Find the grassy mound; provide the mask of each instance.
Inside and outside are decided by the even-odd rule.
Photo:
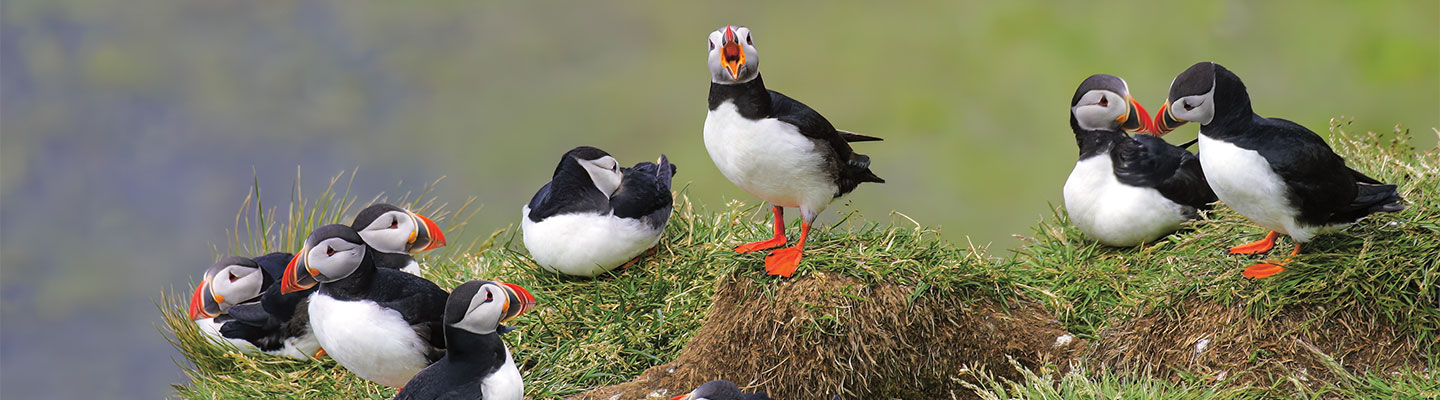
[[[423,258],[427,277],[446,288],[477,277],[520,283],[537,297],[539,306],[513,323],[520,329],[505,336],[524,374],[528,398],[641,398],[673,395],[709,379],[723,378],[785,398],[1039,398],[1104,397],[1254,398],[1297,395],[1330,396],[1435,394],[1440,353],[1440,195],[1440,149],[1417,154],[1400,133],[1395,140],[1349,136],[1337,123],[1332,143],[1356,169],[1400,186],[1410,208],[1402,212],[1373,216],[1343,232],[1316,239],[1278,276],[1256,282],[1240,278],[1240,270],[1260,257],[1225,255],[1225,248],[1260,237],[1265,232],[1222,206],[1179,233],[1145,248],[1111,249],[1083,239],[1061,212],[1037,225],[1027,244],[1007,257],[990,256],[984,249],[956,247],[904,218],[887,224],[835,222],[837,228],[816,230],[799,274],[792,280],[764,276],[761,254],[737,255],[729,249],[740,242],[769,236],[766,211],[732,202],[719,211],[704,210],[679,195],[675,214],[656,253],[631,267],[591,280],[566,279],[544,272],[518,251],[518,231],[502,230],[469,247],[454,246]],[[183,398],[384,399],[394,391],[364,381],[328,360],[306,361],[247,355],[204,342],[183,315],[183,296],[171,296],[159,305],[168,322],[161,330],[188,359],[189,384],[175,386]],[[268,248],[293,248],[298,241],[262,237]],[[1079,337],[1059,347],[1056,339],[1069,333]],[[330,196],[327,206],[346,201],[346,196]],[[231,249],[255,249],[240,239]],[[338,221],[345,211],[319,214]],[[1193,352],[1204,338],[1206,351]],[[1275,249],[1286,254],[1288,240]]]

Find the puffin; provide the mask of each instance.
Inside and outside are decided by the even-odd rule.
[[[1261,117],[1254,112],[1245,85],[1235,73],[1214,62],[1198,62],[1172,80],[1166,103],[1157,112],[1155,124],[1159,132],[1168,132],[1188,122],[1200,123],[1198,157],[1205,170],[1208,183],[1220,200],[1240,214],[1270,231],[1263,239],[1229,248],[1230,254],[1261,254],[1271,251],[1279,234],[1285,234],[1296,242],[1289,256],[1282,260],[1260,262],[1247,267],[1241,275],[1259,280],[1284,271],[1284,266],[1300,252],[1301,246],[1319,235],[1338,231],[1370,214],[1405,210],[1395,185],[1385,184],[1347,166],[1320,135],[1296,123],[1284,119]]]
[[[1152,242],[1179,229],[1183,222],[1198,217],[1198,210],[1209,210],[1216,197],[1207,183],[1198,158],[1183,148],[1172,145],[1155,135],[1141,134],[1133,137],[1125,132],[1153,133],[1153,121],[1141,104],[1132,98],[1125,80],[1113,75],[1097,74],[1084,79],[1071,100],[1070,124],[1079,148],[1079,159],[1066,181],[1063,191],[1065,205],[1071,220],[1085,235],[1107,246],[1126,247]]]
[[[443,357],[414,376],[396,396],[395,400],[467,399],[482,400],[521,400],[524,394],[522,377],[508,348],[500,337],[508,328],[502,324],[524,313],[535,305],[535,299],[527,290],[515,284],[474,279],[455,288],[447,300],[444,316],[444,329],[447,346]]]
[[[445,246],[445,239],[443,233],[435,222],[429,218],[409,210],[388,203],[378,203],[369,206],[362,210],[351,223],[351,228],[358,232],[367,245],[379,253],[376,265],[382,268],[395,268],[418,276],[420,272],[420,264],[411,255]]]
[[[708,60],[711,82],[708,98],[708,112],[703,129],[704,143],[713,162],[725,177],[743,190],[769,203],[774,217],[774,235],[771,239],[739,245],[734,251],[745,253],[776,248],[786,244],[784,208],[798,208],[801,214],[800,238],[795,246],[771,251],[765,259],[767,274],[789,277],[794,274],[799,264],[812,223],[833,200],[851,192],[862,182],[885,182],[870,170],[870,157],[852,151],[851,142],[878,141],[880,138],[839,130],[812,108],[779,92],[767,90],[759,71],[759,59],[750,31],[747,27],[725,26],[709,34]]]
[[[255,350],[254,345],[242,340],[230,340],[221,334],[221,327],[233,318],[228,313],[236,306],[257,301],[283,271],[286,261],[290,258],[290,254],[277,252],[254,258],[254,259],[238,256],[227,257],[217,262],[207,269],[200,284],[196,287],[189,304],[188,315],[191,320],[195,321],[201,332],[215,342],[228,342],[243,351],[249,352]]]
[[[282,293],[287,294],[318,286],[316,292],[309,296],[307,310],[313,335],[331,358],[360,377],[386,386],[401,387],[422,369],[437,360],[444,354],[445,342],[442,326],[443,311],[448,293],[429,280],[396,269],[378,268],[375,263],[379,253],[367,244],[351,226],[332,224],[319,227],[308,236],[303,247],[290,262],[281,279]]]
[[[742,393],[741,389],[734,383],[726,380],[713,380],[703,384],[690,393],[685,394],[673,397],[669,400],[772,400],[767,394],[762,392],[748,394]]]
[[[546,270],[572,276],[593,277],[629,263],[657,245],[672,212],[671,180],[677,168],[662,154],[656,163],[643,162],[629,168],[622,168],[616,159],[603,150],[588,146],[579,146],[562,155],[550,181],[543,186],[522,209],[522,233],[525,246],[536,263]]]
[[[309,296],[316,291],[315,287],[289,293],[282,293],[282,285],[271,285],[258,301],[234,306],[229,311],[230,320],[223,324],[218,332],[230,342],[242,342],[260,352],[301,360],[320,357],[325,354],[309,325],[308,306]],[[275,275],[283,275],[283,271]]]

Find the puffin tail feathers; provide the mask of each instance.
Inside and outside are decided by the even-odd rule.
[[[836,130],[842,139],[849,143],[860,142],[883,141],[883,138],[865,135],[844,130]]]
[[[1404,200],[1398,194],[1396,185],[1382,184],[1373,184],[1359,183],[1357,187],[1357,194],[1345,210],[1333,214],[1330,220],[1334,223],[1351,223],[1370,214],[1384,212],[1394,212],[1403,210],[1408,207],[1400,203]]]

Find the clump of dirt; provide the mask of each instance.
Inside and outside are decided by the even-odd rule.
[[[1223,305],[1197,299],[1186,299],[1179,307],[1151,313],[1119,324],[1103,332],[1088,357],[1117,370],[1146,371],[1157,376],[1174,379],[1183,374],[1218,380],[1233,379],[1237,382],[1267,385],[1289,376],[1300,377],[1297,383],[1331,381],[1345,372],[1338,370],[1384,372],[1425,367],[1426,363],[1414,337],[1390,324],[1381,315],[1357,309],[1328,309],[1316,306],[1292,307],[1270,318],[1258,318],[1248,314],[1241,305]]]
[[[917,288],[892,284],[868,285],[850,277],[817,273],[774,284],[758,282],[744,276],[728,276],[720,285],[703,326],[674,362],[651,368],[631,382],[604,387],[573,397],[577,399],[628,399],[665,398],[684,393],[711,379],[729,379],[750,390],[766,391],[776,399],[830,399],[837,395],[847,399],[970,397],[969,391],[961,386],[968,367],[978,367],[1008,377],[1016,373],[1006,359],[1012,358],[1027,367],[1050,363],[1064,366],[1085,344],[1069,335],[1043,308],[1028,302],[1005,306],[992,300],[927,291],[910,301]]]

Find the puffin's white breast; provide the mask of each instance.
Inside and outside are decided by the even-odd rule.
[[[799,132],[795,126],[770,118],[754,121],[746,119],[739,114],[735,105],[728,101],[708,113],[704,129],[704,143],[714,163],[724,176],[743,190],[770,203],[787,207],[798,207],[820,212],[834,197],[838,191],[833,172],[825,169],[829,164],[822,152],[831,150],[817,148],[816,143]]]
[[[530,209],[526,205],[522,210],[522,231],[524,244],[537,264],[549,270],[571,275],[592,277],[616,268],[656,245],[664,229],[653,229],[647,224],[637,219],[620,218],[609,214],[604,215],[577,213],[554,215],[539,222],[532,221],[528,216]]]
[[[221,333],[220,329],[223,325],[214,321],[214,318],[194,320],[201,333],[205,335],[208,339],[217,344],[228,343],[234,346],[243,353],[252,353],[258,351],[258,347],[245,340],[225,338]]]
[[[1199,136],[1199,158],[1204,169],[1208,183],[1219,199],[1232,209],[1265,228],[1289,235],[1299,242],[1306,242],[1325,228],[1303,226],[1296,221],[1299,212],[1291,206],[1285,181],[1271,167],[1269,162],[1256,151],[1242,148],[1231,143],[1210,138],[1202,132]]]
[[[1077,162],[1066,182],[1063,193],[1067,211],[1073,223],[1088,236],[1108,246],[1133,246],[1153,241],[1178,229],[1183,222],[1187,220],[1186,207],[1169,200],[1155,189],[1126,185],[1118,181],[1114,174],[1112,161],[1107,153]]]
[[[309,309],[313,334],[319,343],[336,362],[362,377],[386,386],[397,387],[403,386],[417,373],[429,364],[426,355],[430,347],[426,339],[419,337],[398,311],[382,307],[371,300],[343,301],[318,293],[310,297]]]
[[[507,345],[504,349],[505,357],[505,362],[499,369],[482,381],[482,393],[484,399],[519,400],[523,399],[523,381],[521,375],[513,361],[513,358]]]

